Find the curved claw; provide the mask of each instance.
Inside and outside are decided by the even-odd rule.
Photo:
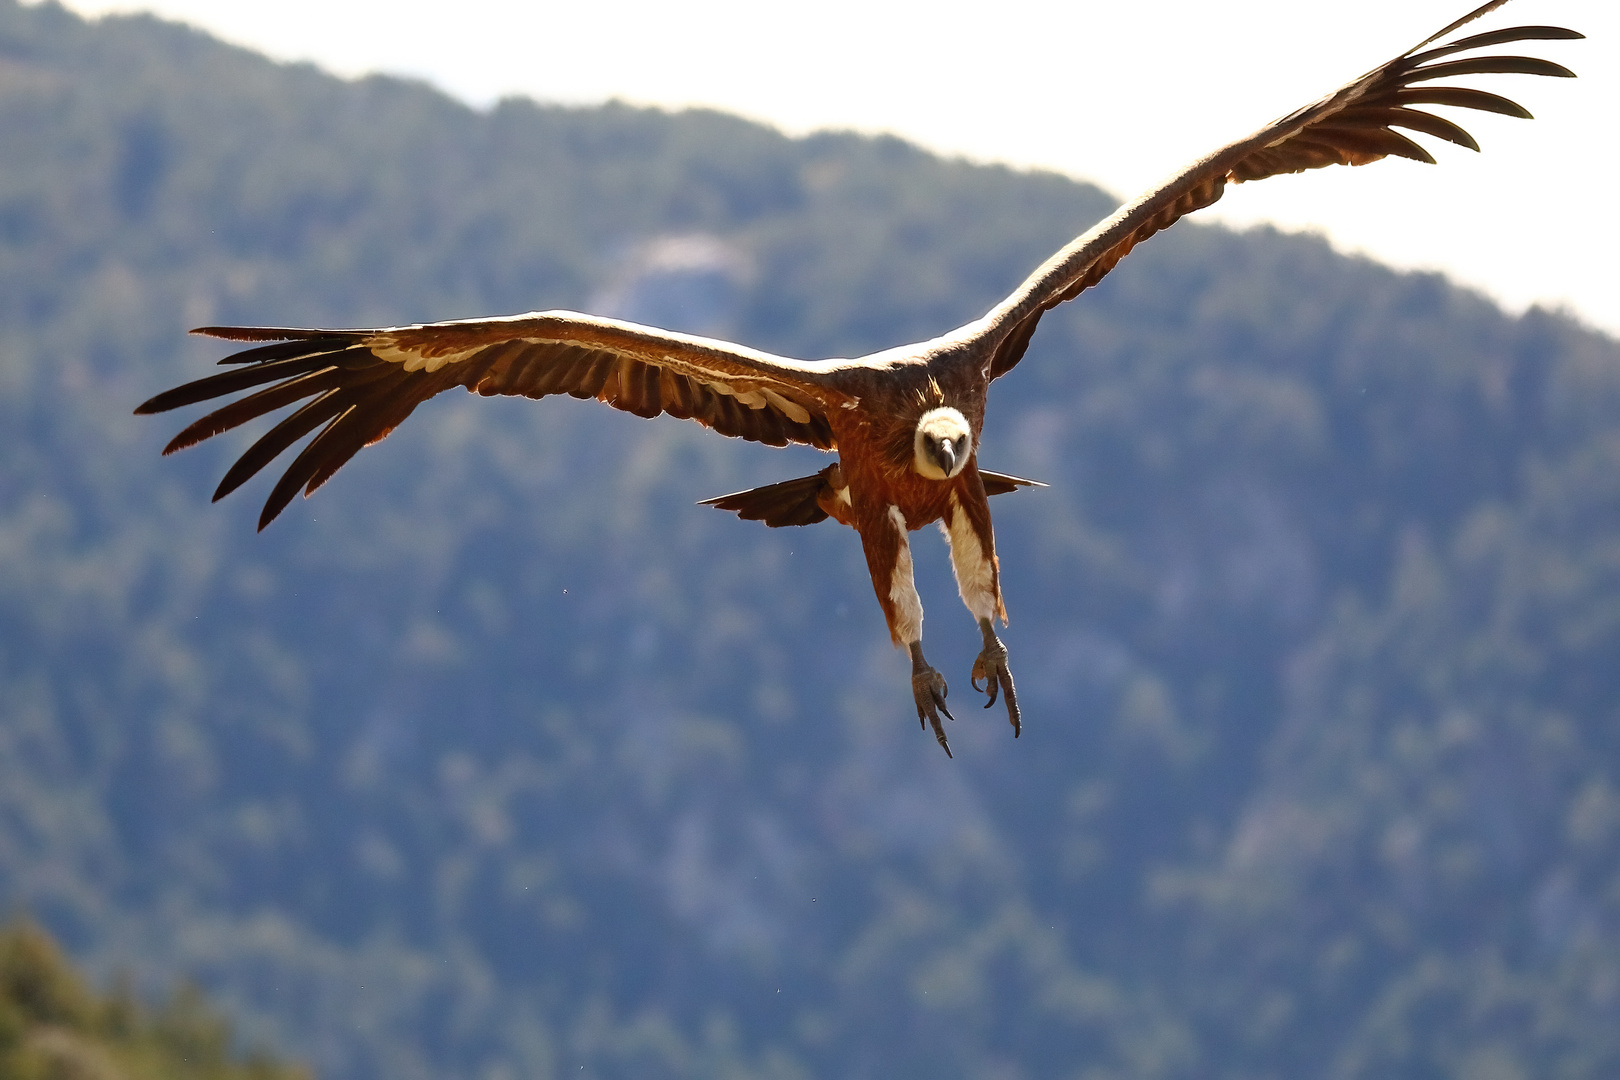
[[[940,718],[940,713],[954,722],[954,717],[949,712],[945,702],[948,690],[945,680],[934,668],[922,666],[914,670],[912,678],[913,691],[920,725],[931,724],[937,740],[948,756],[953,758]]]
[[[988,700],[984,707],[988,709],[996,703],[999,692],[1004,692],[1009,721],[1014,730],[1015,739],[1021,734],[1021,717],[1013,681],[1008,664],[1008,651],[996,636],[987,629],[985,648],[975,660],[970,677],[970,683],[975,690],[988,694]],[[978,683],[983,679],[986,685],[981,688]]]

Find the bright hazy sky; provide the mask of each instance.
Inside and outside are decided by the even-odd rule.
[[[1128,198],[1189,161],[1316,97],[1428,36],[1466,11],[1474,0],[1007,0],[981,3],[821,0],[815,5],[748,0],[606,0],[560,3],[507,0],[67,0],[82,14],[148,9],[282,59],[308,60],[346,77],[380,71],[420,77],[475,105],[511,95],[578,104],[616,98],[671,107],[703,104],[767,121],[794,133],[829,127],[894,133],[943,153],[1064,171]],[[1566,306],[1586,321],[1620,334],[1620,283],[1614,178],[1620,159],[1620,0],[1517,0],[1469,29],[1544,23],[1573,27],[1591,40],[1509,46],[1557,60],[1580,73],[1577,81],[1518,76],[1477,77],[1470,83],[1510,95],[1538,115],[1534,122],[1467,113],[1483,155],[1441,144],[1436,168],[1395,160],[1245,185],[1199,216],[1240,225],[1262,221],[1323,231],[1338,245],[1404,267],[1441,269],[1518,310],[1533,302]]]

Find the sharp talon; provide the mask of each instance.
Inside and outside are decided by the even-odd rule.
[[[915,660],[912,680],[914,696],[920,723],[925,727],[931,725],[938,741],[949,757],[954,758],[940,719],[941,713],[947,719],[955,721],[945,704],[948,688],[942,676],[920,659],[920,654],[914,654]]]
[[[1007,650],[991,631],[987,620],[980,624],[985,634],[985,647],[974,663],[970,677],[974,689],[987,694],[988,698],[984,708],[991,708],[1000,696],[1004,698],[1010,724],[1014,730],[1015,739],[1021,734],[1021,719],[1011,674],[1007,663],[1008,655]],[[977,683],[980,678],[984,678],[985,686],[981,689]]]

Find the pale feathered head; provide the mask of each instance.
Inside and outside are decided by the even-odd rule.
[[[957,476],[965,466],[973,451],[971,431],[964,415],[954,407],[936,407],[924,413],[919,419],[914,436],[914,468],[921,476],[942,481]]]

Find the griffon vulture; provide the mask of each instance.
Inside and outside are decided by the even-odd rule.
[[[258,525],[263,529],[300,490],[309,495],[363,447],[381,440],[426,399],[457,386],[482,395],[573,395],[649,418],[664,413],[698,422],[721,434],[778,446],[798,442],[836,453],[837,461],[815,475],[709,500],[709,504],[773,526],[809,524],[830,517],[857,530],[892,639],[909,650],[916,710],[949,755],[945,679],[923,658],[921,605],[913,580],[908,533],[938,521],[946,533],[960,593],[984,637],[969,680],[988,695],[987,708],[1001,695],[1016,737],[1022,725],[1007,653],[992,624],[1006,619],[987,497],[1029,482],[980,470],[977,455],[991,383],[1018,365],[1043,313],[1094,285],[1141,241],[1221,197],[1226,185],[1332,165],[1363,165],[1391,155],[1433,163],[1430,153],[1397,128],[1479,149],[1468,132],[1424,107],[1443,106],[1528,117],[1528,111],[1502,96],[1453,84],[1456,77],[1489,72],[1571,77],[1572,72],[1547,60],[1488,51],[1512,42],[1579,38],[1583,35],[1557,27],[1523,26],[1446,39],[1507,0],[1492,0],[1401,55],[1297,111],[1201,158],[1063,247],[986,315],[937,338],[853,359],[794,360],[725,342],[566,311],[373,329],[341,330],[213,326],[195,333],[258,344],[221,361],[232,369],[158,394],[135,411],[151,414],[252,390],[185,427],[164,449],[168,454],[277,410],[295,406],[227,471],[213,498],[228,494],[304,436],[315,432],[271,490]]]

